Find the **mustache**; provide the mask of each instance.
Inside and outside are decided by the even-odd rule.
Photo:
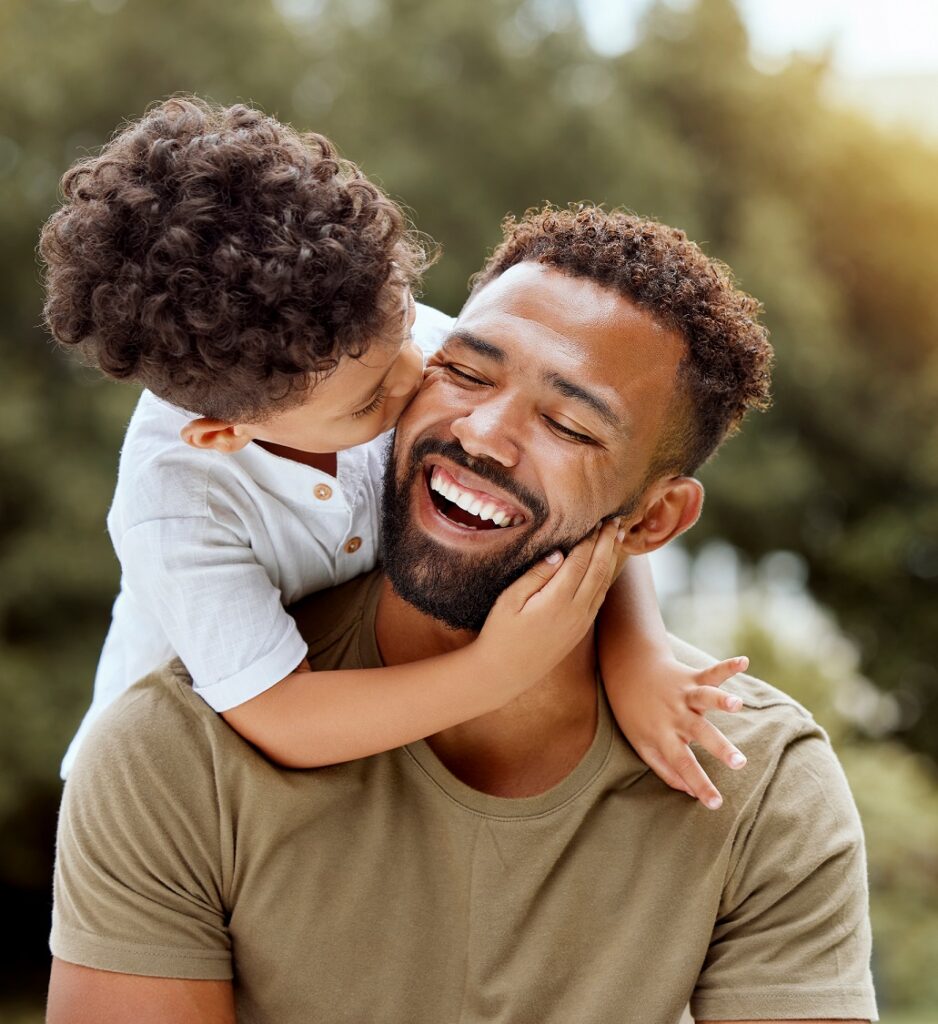
[[[470,471],[515,498],[530,513],[534,524],[543,523],[548,518],[549,508],[545,500],[517,482],[500,464],[491,460],[470,456],[457,441],[425,437],[416,442],[411,449],[409,459],[409,473],[414,476],[419,471],[423,462],[431,455],[443,456],[455,464]]]

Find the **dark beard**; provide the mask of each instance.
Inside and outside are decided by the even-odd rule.
[[[544,501],[521,486],[496,463],[473,458],[456,442],[425,438],[415,443],[401,481],[397,479],[394,462],[394,441],[390,439],[386,453],[381,529],[384,571],[396,593],[407,602],[451,628],[478,632],[499,595],[538,561],[557,548],[566,554],[583,536],[536,536],[549,511]],[[428,455],[442,455],[516,497],[530,516],[514,545],[489,556],[464,555],[441,546],[418,530],[411,517],[409,498]]]

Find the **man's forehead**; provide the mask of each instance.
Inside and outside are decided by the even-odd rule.
[[[533,319],[569,319],[572,325],[585,316],[597,319],[613,317],[628,301],[617,292],[587,278],[567,274],[555,268],[529,261],[525,261],[511,267],[471,296],[459,316],[491,315],[500,312]]]
[[[561,373],[575,369],[603,385],[614,387],[623,398],[639,383],[671,385],[675,371],[687,348],[684,339],[675,331],[659,323],[651,313],[618,292],[587,278],[574,276],[530,261],[517,264],[473,294],[457,320],[457,333],[461,328],[502,349],[507,358],[536,359],[545,369],[554,364]]]

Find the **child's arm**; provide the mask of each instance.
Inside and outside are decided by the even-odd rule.
[[[704,715],[708,710],[736,711],[743,705],[739,698],[717,689],[725,680],[748,667],[747,658],[732,658],[700,671],[680,663],[671,652],[645,555],[627,558],[625,567],[609,591],[599,617],[597,645],[604,684],[617,721],[638,754],[669,786],[686,792],[714,810],[722,804],[722,798],[691,750],[689,744],[695,742],[732,768],[741,768],[746,759]]]
[[[330,671],[297,671],[249,701],[222,713],[228,724],[279,764],[296,768],[316,767],[356,759],[406,744],[504,706],[555,667],[589,631],[624,556],[617,538],[618,521],[614,519],[576,546],[565,559],[540,562],[499,597],[478,637],[464,648],[409,664],[373,669]]]

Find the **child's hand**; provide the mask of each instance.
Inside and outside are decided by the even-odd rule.
[[[489,665],[489,670],[505,681],[506,687],[521,692],[555,667],[587,635],[625,556],[617,536],[621,521],[617,518],[605,523],[573,548],[564,560],[558,551],[538,563],[502,593],[490,612],[476,643]]]
[[[694,669],[672,658],[641,666],[641,682],[632,679],[623,685],[606,686],[618,723],[638,754],[661,779],[673,788],[684,791],[711,809],[720,808],[723,799],[688,745],[694,742],[733,769],[744,767],[747,758],[703,715],[710,710],[733,712],[742,708],[742,699],[718,689],[725,681],[748,666],[748,658],[736,656],[702,670]]]

